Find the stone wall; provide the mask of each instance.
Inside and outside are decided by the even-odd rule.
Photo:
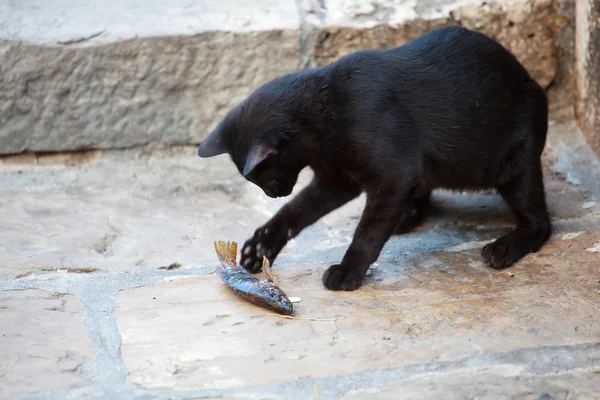
[[[574,39],[575,35],[575,0],[559,0],[554,3],[557,11],[557,18],[554,25],[555,41],[557,48],[557,62],[556,75],[547,90],[549,96],[550,106],[550,113],[553,118],[564,122],[571,121],[575,118],[575,100],[576,84]]]
[[[577,119],[590,145],[596,153],[600,155],[600,0],[577,0],[576,7],[576,42],[577,86]]]
[[[252,2],[207,0],[200,2],[147,0],[142,9],[134,0],[106,1],[107,6],[99,10],[84,2],[75,7],[67,0],[33,0],[14,4],[0,3],[0,154],[74,150],[94,148],[122,148],[157,142],[167,144],[199,143],[230,108],[261,84],[277,76],[306,67],[322,65],[358,48],[385,48],[399,45],[438,26],[458,24],[487,33],[512,50],[541,84],[552,89],[561,75],[559,26],[569,25],[560,17],[561,9],[569,0],[496,0],[490,1],[456,0],[379,0],[368,2],[356,0],[263,0]]]
[[[298,70],[299,37],[297,32],[285,30],[245,33],[207,32],[199,35],[133,39],[92,47],[74,49],[4,42],[3,82],[0,92],[0,153],[12,153],[26,151],[54,151],[90,148],[120,148],[159,142],[174,144],[198,142],[229,108],[246,95],[250,89],[281,74]]]
[[[553,81],[557,71],[557,46],[555,42],[554,24],[557,17],[557,12],[553,0],[537,0],[533,1],[512,2],[508,5],[500,3],[488,2],[465,5],[451,10],[436,18],[427,19],[419,18],[396,24],[377,25],[373,27],[352,27],[324,26],[317,34],[314,55],[318,65],[322,65],[353,51],[363,48],[387,48],[400,45],[430,30],[441,26],[458,24],[474,30],[480,31],[496,39],[517,55],[520,60],[540,84],[546,87]]]

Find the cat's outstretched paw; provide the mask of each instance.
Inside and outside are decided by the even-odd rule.
[[[353,291],[359,288],[361,285],[363,277],[356,269],[347,265],[337,264],[329,267],[323,275],[322,282],[327,289],[337,291],[341,290],[348,291]]]
[[[271,264],[287,242],[287,236],[272,227],[267,225],[256,230],[252,238],[246,241],[241,251],[240,264],[248,271],[252,273],[256,273],[261,272],[263,257],[265,255]]]

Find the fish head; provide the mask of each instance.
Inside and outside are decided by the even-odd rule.
[[[268,286],[267,290],[263,291],[261,296],[265,306],[276,312],[280,314],[289,315],[293,312],[293,305],[285,293],[271,282],[268,282]]]
[[[276,305],[276,306],[272,308],[279,314],[288,315],[292,314],[293,310],[293,305],[290,300],[286,297],[282,297],[281,299]]]

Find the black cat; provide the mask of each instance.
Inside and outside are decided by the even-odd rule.
[[[259,271],[263,254],[273,261],[287,241],[326,214],[366,192],[366,206],[351,243],[340,264],[330,266],[323,276],[323,284],[330,290],[356,290],[391,235],[409,230],[423,219],[432,189],[472,190],[496,188],[518,220],[516,229],[481,249],[483,260],[495,268],[507,267],[529,253],[537,251],[551,236],[551,226],[546,206],[540,159],[547,135],[548,104],[545,93],[512,54],[488,36],[459,27],[438,28],[395,49],[358,51],[325,66],[286,75],[264,84],[230,112],[198,148],[200,158],[229,153],[239,171],[272,198],[291,194],[300,171],[308,165],[314,172],[315,179],[246,242],[242,249],[241,264],[251,272]]]

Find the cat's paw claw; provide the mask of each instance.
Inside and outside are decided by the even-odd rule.
[[[362,276],[352,268],[346,265],[336,264],[338,265],[333,265],[327,269],[322,278],[323,284],[327,289],[337,291],[341,290],[348,291],[353,291],[359,288],[362,282]]]
[[[262,257],[260,252],[257,246],[257,244],[255,236],[247,241],[244,245],[241,258],[240,263],[248,272],[253,273],[257,273],[261,271],[262,265]]]
[[[267,257],[270,263],[273,263],[274,259],[287,241],[277,236],[273,228],[258,228],[255,232],[252,238],[246,241],[242,248],[240,264],[250,273],[259,273],[262,269],[263,256]]]

